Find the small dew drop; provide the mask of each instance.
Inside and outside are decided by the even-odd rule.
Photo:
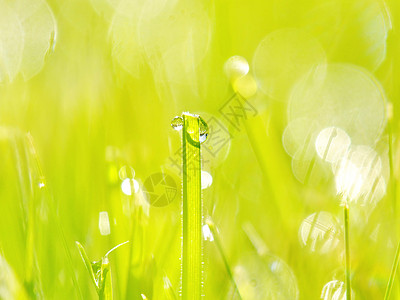
[[[200,143],[204,143],[207,139],[208,135],[208,133],[203,133],[205,134],[200,134],[200,135],[199,139]]]
[[[183,126],[183,118],[178,116],[172,119],[174,120],[171,121],[171,125],[173,129],[178,131],[182,130]]]
[[[209,128],[208,125],[203,118],[199,117],[199,122],[200,134],[208,133]]]
[[[208,136],[209,129],[208,125],[204,120],[203,118],[199,117],[199,123],[200,135],[199,139],[200,143],[202,143],[206,141]]]

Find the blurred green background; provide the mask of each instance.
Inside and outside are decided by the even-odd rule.
[[[96,299],[96,292],[75,245],[79,240],[91,260],[99,260],[108,250],[125,241],[131,241],[109,255],[115,299],[170,299],[171,290],[178,297],[180,286],[181,206],[180,135],[170,127],[171,120],[185,111],[200,114],[210,127],[208,139],[203,145],[204,216],[213,220],[217,227],[222,253],[209,236],[204,242],[204,294],[206,299],[238,299],[223,261],[225,256],[243,299],[344,299],[344,245],[341,201],[346,197],[350,203],[351,280],[354,299],[383,299],[399,238],[398,170],[399,96],[399,38],[400,4],[395,0],[279,0],[220,1],[144,0],[0,0],[0,263],[0,299]],[[177,186],[177,193],[165,203],[153,204],[144,188],[149,177],[160,173],[169,175]],[[400,281],[395,280],[391,299],[400,299]]]

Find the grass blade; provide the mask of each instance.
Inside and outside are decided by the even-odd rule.
[[[348,202],[344,203],[344,221],[345,241],[345,272],[346,292],[346,300],[351,300],[351,288],[350,267],[350,256],[349,235],[349,207],[347,203]]]
[[[97,286],[97,285],[94,272],[92,267],[92,263],[88,257],[84,248],[77,240],[76,243],[76,244],[80,254],[84,263],[95,286]]]
[[[225,253],[224,253],[220,239],[214,223],[211,219],[207,219],[206,223],[209,227],[214,239],[215,243],[220,254],[223,260],[225,268],[227,272],[231,282],[239,299],[242,300],[240,293],[234,278],[233,273],[227,260]]]
[[[384,300],[386,300],[390,299],[390,296],[394,281],[396,275],[397,269],[399,263],[400,253],[400,243],[399,241],[397,248],[394,261],[392,267],[391,273],[388,282],[385,294]]]
[[[182,296],[184,300],[191,299],[195,300],[201,298],[202,272],[202,238],[201,234],[202,218],[201,181],[200,133],[199,122],[199,117],[188,114],[183,114],[184,125],[182,134],[183,154],[183,235],[182,271]]]
[[[172,127],[178,130],[182,129],[182,148],[183,176],[182,226],[182,299],[199,300],[202,295],[202,278],[203,274],[202,265],[203,254],[202,233],[203,207],[201,189],[201,161],[200,144],[206,139],[200,140],[205,137],[208,130],[207,125],[199,116],[188,113],[183,113],[181,117],[177,117],[172,120]]]

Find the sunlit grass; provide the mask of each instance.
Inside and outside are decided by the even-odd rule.
[[[0,276],[0,299],[181,299],[258,299],[395,299],[400,298],[399,263],[399,132],[400,74],[399,37],[400,5],[397,0],[239,1],[206,2],[202,1],[58,0],[0,0]],[[170,128],[171,119],[185,111],[196,113],[208,124],[208,132],[191,143],[182,135],[190,126],[182,121],[180,134]],[[104,255],[117,244],[131,241],[108,255]],[[196,117],[192,117],[201,134],[203,123]],[[342,207],[340,201],[346,197],[349,206]],[[156,174],[169,177],[156,182]]]

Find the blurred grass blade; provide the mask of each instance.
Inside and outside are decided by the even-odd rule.
[[[223,260],[225,268],[228,274],[230,280],[232,284],[239,299],[241,300],[242,298],[233,275],[233,273],[228,262],[225,254],[223,250],[221,242],[219,238],[219,235],[215,226],[214,222],[209,218],[206,221],[206,223],[209,227],[214,239],[215,243],[220,254]]]
[[[88,271],[91,278],[91,279],[96,287],[97,289],[96,277],[92,266],[92,262],[89,259],[83,246],[77,241],[76,240],[76,244],[83,261]]]
[[[0,253],[0,299],[15,299],[19,300],[30,299],[27,295],[23,286],[19,281],[13,270]]]
[[[98,289],[99,300],[112,300],[113,298],[112,285],[112,280],[109,261],[107,256],[106,256],[101,259],[101,265],[100,272],[98,280],[99,284],[99,291]]]
[[[165,297],[166,295],[167,300],[176,300],[178,299],[174,291],[171,283],[167,275],[164,275],[163,279],[164,285]]]
[[[399,262],[400,254],[400,243],[399,241],[397,248],[394,261],[392,267],[391,273],[388,282],[385,294],[384,300],[389,300],[393,285],[397,270]]]

